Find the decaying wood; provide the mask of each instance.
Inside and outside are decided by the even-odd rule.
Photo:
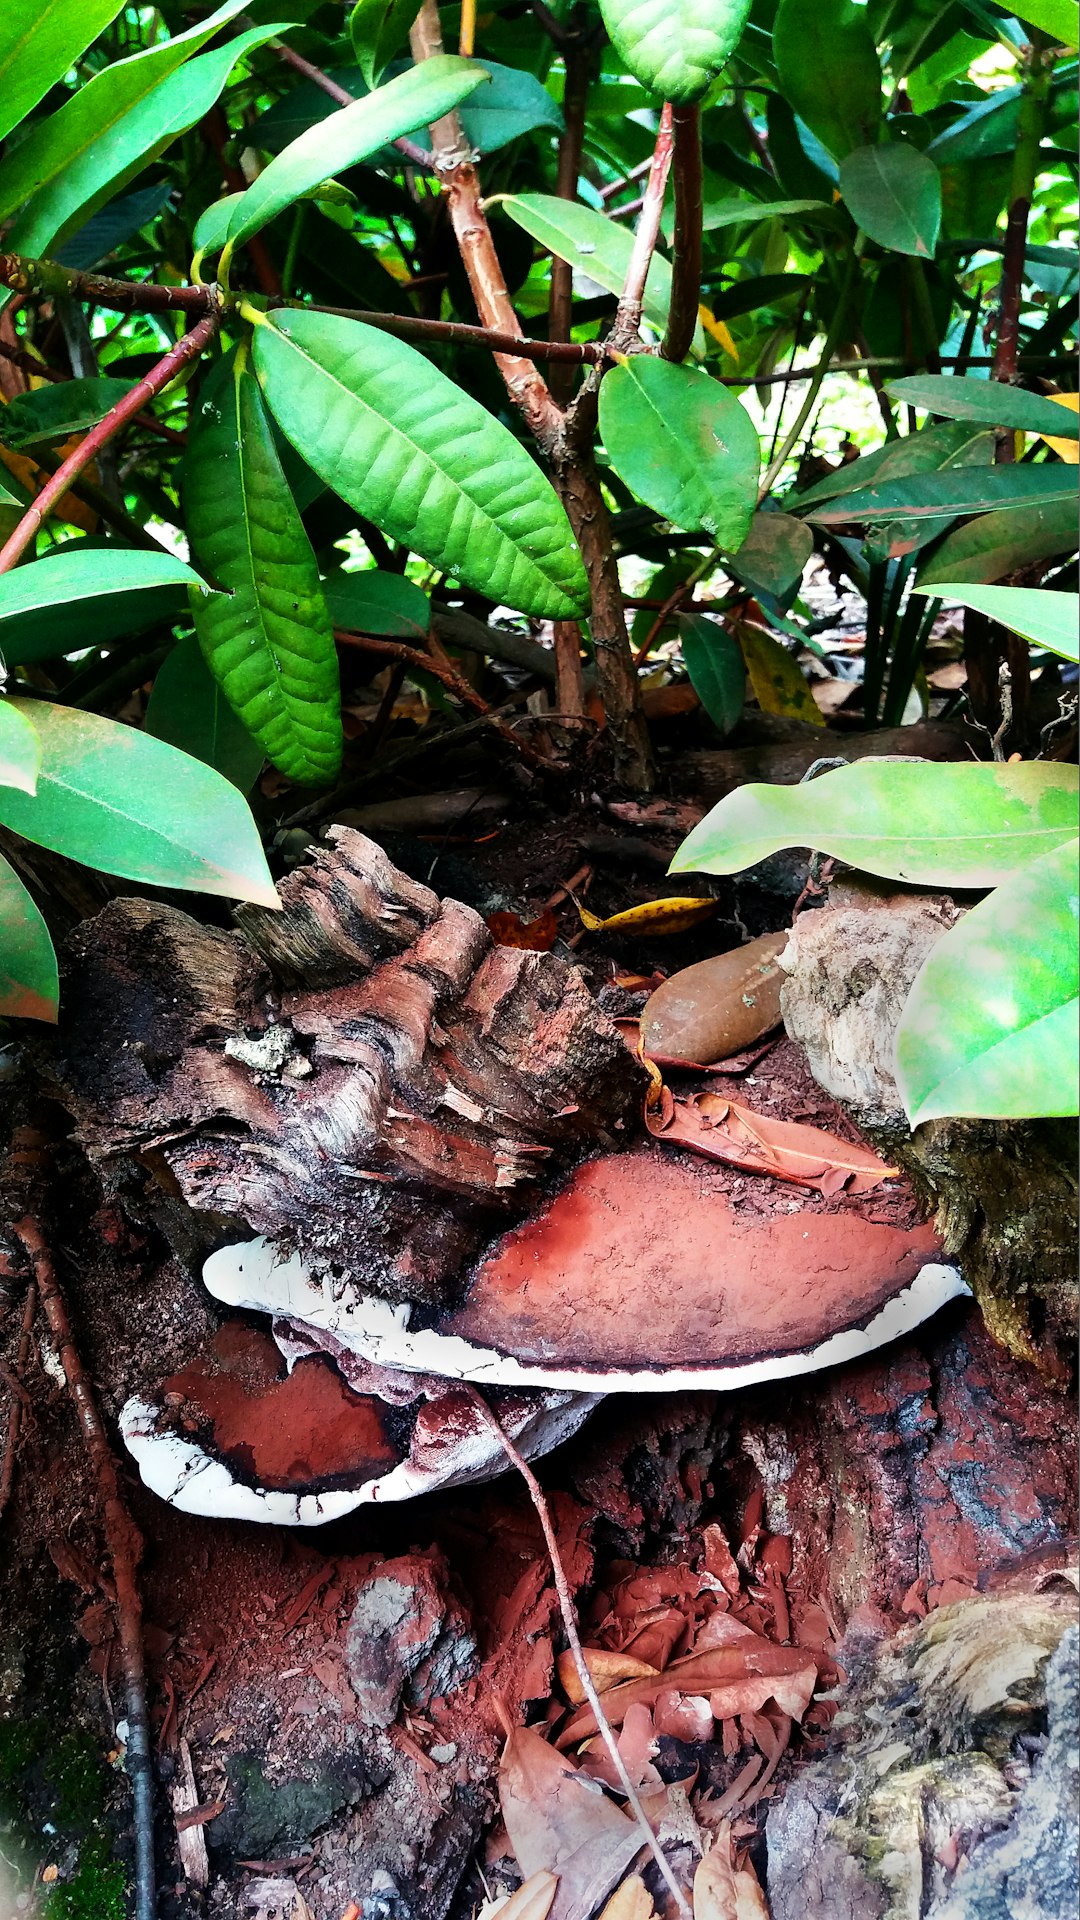
[[[910,726],[844,734],[829,733],[809,723],[766,715],[754,717],[758,736],[751,744],[717,750],[682,752],[671,772],[679,794],[695,796],[708,808],[743,784],[758,781],[791,784],[799,782],[815,760],[825,753],[839,753],[850,761],[870,757],[901,755],[935,761],[969,759],[977,748],[978,736],[960,723],[920,722]]]
[[[1051,1377],[1068,1378],[1067,1356],[1074,1346],[1077,1303],[1075,1255],[1077,1190],[1075,1124],[1062,1120],[1011,1122],[947,1118],[928,1121],[910,1133],[891,1064],[896,1030],[911,984],[934,944],[957,920],[960,910],[950,898],[849,879],[832,887],[826,908],[798,916],[783,962],[788,978],[781,995],[787,1031],[803,1046],[816,1080],[909,1175],[936,1214],[946,1253],[958,1258],[993,1334],[1014,1353],[1037,1362]]]
[[[135,1173],[147,1206],[188,1261],[199,1251],[188,1210],[199,1216],[203,1248],[237,1222],[297,1250],[324,1272],[329,1268],[393,1299],[438,1300],[482,1241],[535,1205],[537,1179],[589,1146],[617,1144],[639,1097],[642,1073],[576,973],[552,954],[497,947],[476,912],[405,877],[373,842],[341,828],[280,886],[284,912],[240,908],[238,934],[204,927],[171,907],[141,899],[119,899],[72,936],[65,962],[64,1014],[52,1072],[56,1091],[75,1116],[79,1143],[113,1182]]]

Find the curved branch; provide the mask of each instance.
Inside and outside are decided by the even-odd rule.
[[[681,363],[690,351],[699,319],[702,264],[702,167],[700,107],[696,104],[673,109],[673,167],[675,215],[671,295],[667,326],[660,352],[666,360]]]

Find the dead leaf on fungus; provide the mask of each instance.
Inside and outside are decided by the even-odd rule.
[[[665,1084],[652,1089],[645,1116],[648,1131],[667,1144],[682,1146],[749,1171],[759,1172],[819,1190],[825,1196],[847,1189],[850,1193],[867,1193],[898,1173],[867,1146],[854,1145],[827,1131],[803,1124],[777,1120],[717,1094],[704,1093],[687,1100],[676,1100]]]

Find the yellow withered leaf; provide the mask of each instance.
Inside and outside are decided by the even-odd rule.
[[[798,718],[824,728],[825,720],[794,657],[774,636],[748,621],[740,621],[735,629],[754,693],[763,711]]]
[[[710,917],[717,909],[717,901],[698,897],[670,897],[648,902],[603,919],[591,913],[574,900],[583,925],[589,932],[608,932],[653,937],[678,933]]]
[[[600,1920],[656,1920],[656,1909],[641,1877],[635,1874],[623,1882],[602,1909]]]
[[[699,304],[699,316],[703,327],[723,348],[726,353],[738,364],[740,359],[738,349],[730,330],[722,320],[718,320],[709,307],[704,304]]]
[[[1077,464],[1080,459],[1080,442],[1073,438],[1062,438],[1043,434],[1039,436],[1068,464]],[[1075,413],[1080,411],[1080,393],[1056,393],[1045,396]]]

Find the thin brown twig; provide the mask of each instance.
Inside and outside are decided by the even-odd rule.
[[[538,1518],[549,1555],[566,1636],[581,1685],[633,1816],[683,1920],[693,1920],[691,1908],[675,1877],[628,1772],[612,1728],[605,1713],[591,1675],[578,1632],[574,1604],[548,1505],[535,1474],[481,1393],[469,1383],[465,1387],[478,1412],[525,1483]]]
[[[670,103],[665,103],[656,140],[640,217],[635,232],[632,252],[618,306],[612,339],[618,344],[636,334],[640,325],[647,275],[657,243],[673,149],[672,109]]]
[[[700,106],[695,105],[674,107],[672,115],[673,144],[674,224],[671,295],[667,324],[660,351],[663,358],[680,364],[689,353],[698,323],[702,272],[703,188]]]
[[[12,1388],[2,1467],[0,1467],[0,1518],[10,1499],[14,1481],[15,1464],[22,1423],[22,1400],[19,1392]],[[38,1305],[36,1281],[31,1279],[26,1290],[14,1369],[15,1380],[21,1383],[29,1358],[33,1327]]]
[[[565,81],[563,106],[564,130],[560,138],[555,191],[558,197],[572,202],[577,200],[587,109],[591,62],[590,43],[580,32],[567,37],[564,51]],[[551,270],[548,337],[552,341],[568,341],[571,331],[573,297],[573,270],[569,262],[553,256]],[[569,399],[573,384],[573,375],[557,370],[549,378],[553,395],[563,405]]]
[[[281,60],[308,79],[341,106],[354,106],[357,98],[323,70],[276,38],[269,44]],[[402,136],[392,143],[411,164],[424,171],[431,171],[433,167],[432,155],[407,138]]]
[[[204,316],[181,340],[85,437],[74,451],[61,464],[21,519],[0,553],[0,574],[11,568],[34,539],[49,512],[64,495],[71,484],[94,459],[100,450],[192,361],[198,357],[220,326],[221,316],[215,311]]]
[[[412,647],[406,643],[335,628],[334,637],[341,645],[405,663],[434,677],[462,702],[490,724],[526,763],[545,772],[552,771],[552,763],[519,737],[494,711],[489,704],[453,666],[445,655],[440,659],[433,653]]]
[[[123,1499],[119,1473],[89,1379],[75,1345],[66,1303],[42,1229],[33,1214],[26,1214],[13,1228],[31,1260],[36,1287],[74,1405],[96,1478],[116,1594],[116,1613],[128,1728],[126,1770],[131,1781],[134,1806],[135,1879],[135,1920],[154,1920],[156,1908],[151,1747],[142,1628],[142,1610],[136,1574],[144,1543]]]

